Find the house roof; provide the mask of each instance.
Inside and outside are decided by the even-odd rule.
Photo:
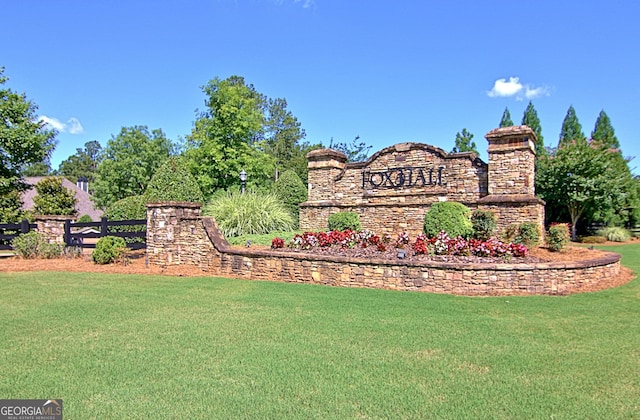
[[[103,216],[103,211],[94,207],[94,203],[91,199],[91,195],[67,179],[62,176],[62,185],[66,188],[74,192],[77,200],[75,208],[78,216],[86,214],[90,216],[93,220],[97,221]],[[28,210],[33,210],[34,206],[33,199],[37,193],[33,187],[24,192],[22,196],[23,204],[21,209]],[[25,182],[30,185],[33,186],[42,180],[49,177],[26,177]]]

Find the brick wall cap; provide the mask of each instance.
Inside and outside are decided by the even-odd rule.
[[[171,201],[166,201],[164,202],[150,202],[145,205],[149,208],[164,208],[168,207],[187,208],[193,208],[193,209],[202,207],[202,203],[193,202]]]
[[[327,148],[322,149],[317,149],[310,152],[305,155],[308,160],[323,160],[323,158],[333,158],[337,160],[342,162],[346,162],[347,156],[343,152],[333,149]]]
[[[73,215],[38,215],[34,217],[36,221],[48,221],[46,220],[55,221],[76,220],[77,216]]]
[[[538,139],[534,131],[529,127],[525,125],[518,125],[520,126],[515,126],[496,128],[488,132],[485,136],[486,139],[489,140],[497,139],[505,137],[510,137],[527,136],[531,137],[534,141]]]
[[[531,195],[509,194],[496,194],[492,195],[488,195],[479,199],[477,202],[479,204],[490,204],[513,203],[520,203],[535,204],[546,205],[545,201],[535,196]]]

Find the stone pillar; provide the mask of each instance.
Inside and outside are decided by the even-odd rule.
[[[67,220],[75,220],[75,216],[46,215],[35,217],[38,232],[44,235],[48,242],[51,243],[65,244],[65,236],[64,238],[65,231],[64,227]]]
[[[202,223],[200,219],[200,211],[201,207],[200,203],[180,202],[147,203],[147,256],[149,264],[162,266],[177,265],[184,263],[196,265],[200,265],[201,261],[193,261],[197,246],[196,236],[202,231]]]
[[[339,151],[331,149],[320,149],[309,152],[306,156],[308,161],[308,200],[300,205],[300,228],[303,230],[325,230],[328,216],[326,208],[335,203],[335,182],[343,173],[345,169],[347,158],[345,154]]]
[[[489,157],[488,170],[488,195],[478,200],[478,208],[487,209],[495,212],[498,218],[498,235],[510,224],[526,222],[538,223],[544,233],[544,201],[535,196],[535,144],[536,136],[533,130],[527,126],[522,125],[495,129],[484,135],[488,142],[488,153]]]

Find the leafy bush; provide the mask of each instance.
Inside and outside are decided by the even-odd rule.
[[[113,221],[147,219],[145,196],[139,195],[124,198],[115,202],[105,211],[104,216]],[[139,225],[137,226],[116,226],[110,227],[110,231],[117,232],[146,232],[146,225]],[[126,243],[136,243],[143,242],[145,238],[126,238]]]
[[[430,209],[426,212],[424,219],[424,232],[427,237],[435,237],[442,231],[446,232],[451,237],[455,237],[459,236],[467,238],[473,234],[473,230],[472,223],[470,219],[471,213],[470,209],[458,202],[439,202],[432,205]]]
[[[593,244],[599,244],[604,243],[608,240],[605,237],[601,236],[588,236],[580,238],[580,242],[582,243]]]
[[[126,250],[126,244],[123,238],[111,236],[107,236],[99,239],[96,245],[96,247],[92,254],[93,261],[97,264],[109,264],[114,262],[123,256]]]
[[[38,255],[38,250],[40,243],[44,240],[41,234],[34,231],[32,231],[25,234],[20,235],[12,240],[12,247],[18,256],[28,259],[31,258],[36,258]]]
[[[540,244],[540,238],[541,234],[539,225],[533,222],[522,222],[518,227],[518,234],[513,242],[523,244],[529,247],[534,247]]]
[[[606,227],[601,229],[596,232],[598,236],[605,237],[608,241],[619,242],[625,242],[631,239],[631,233],[627,230],[621,227]]]
[[[79,223],[86,223],[93,222],[93,220],[90,215],[84,214],[78,218],[77,221]]]
[[[62,184],[62,178],[58,177],[49,177],[43,179],[34,186],[37,192],[33,199],[34,205],[34,212],[39,215],[73,215],[76,213],[75,206],[77,202],[74,192],[66,188]]]
[[[488,210],[483,210],[477,209],[472,212],[471,219],[472,226],[473,232],[473,238],[481,240],[487,240],[492,236],[494,231],[496,227],[496,214]]]
[[[109,220],[121,220],[142,219],[146,219],[146,206],[145,197],[141,195],[137,195],[124,198],[115,202],[108,207],[104,214]]]
[[[299,222],[299,204],[307,200],[307,189],[300,178],[294,170],[288,170],[283,173],[280,176],[273,186],[273,191],[283,202],[291,214],[295,225],[298,226]]]
[[[565,223],[558,224],[554,224],[550,226],[547,235],[547,243],[550,250],[556,252],[561,250],[569,243],[570,237],[569,225]]]
[[[343,231],[350,230],[356,232],[362,230],[362,229],[358,213],[352,212],[339,212],[330,215],[328,219],[328,227],[330,231]]]
[[[204,203],[204,199],[203,194],[195,178],[188,169],[184,160],[179,157],[170,157],[167,161],[156,170],[148,185],[144,195],[147,202],[176,201]]]
[[[64,244],[48,243],[43,234],[35,231],[32,231],[25,234],[23,234],[13,239],[12,246],[18,256],[28,259],[40,257],[50,259],[62,255],[64,248]]]
[[[276,195],[248,191],[244,194],[237,192],[233,192],[222,195],[218,195],[203,208],[202,215],[214,217],[224,236],[231,237],[252,234],[264,234],[276,231],[288,231],[293,230],[293,219],[284,205]]]

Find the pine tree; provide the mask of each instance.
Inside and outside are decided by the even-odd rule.
[[[455,144],[454,152],[471,152],[478,153],[475,142],[472,141],[474,135],[468,132],[466,128],[463,128],[462,132],[456,133]]]
[[[558,145],[559,147],[565,145],[574,141],[581,143],[586,142],[586,138],[582,130],[581,124],[580,124],[574,109],[573,106],[570,106],[565,117],[563,121]]]
[[[596,141],[602,144],[602,146],[613,149],[619,149],[620,145],[618,140],[616,136],[610,120],[610,119],[603,109],[598,116],[595,125],[594,129],[591,134],[591,138]]]
[[[527,126],[533,130],[536,135],[537,139],[535,143],[536,153],[537,156],[540,156],[546,153],[541,127],[540,121],[538,117],[537,112],[534,107],[532,102],[530,101],[524,113],[521,124]]]
[[[511,119],[510,113],[508,109],[508,107],[506,107],[503,113],[500,123],[499,128],[506,127],[514,126],[514,124],[512,120]]]

